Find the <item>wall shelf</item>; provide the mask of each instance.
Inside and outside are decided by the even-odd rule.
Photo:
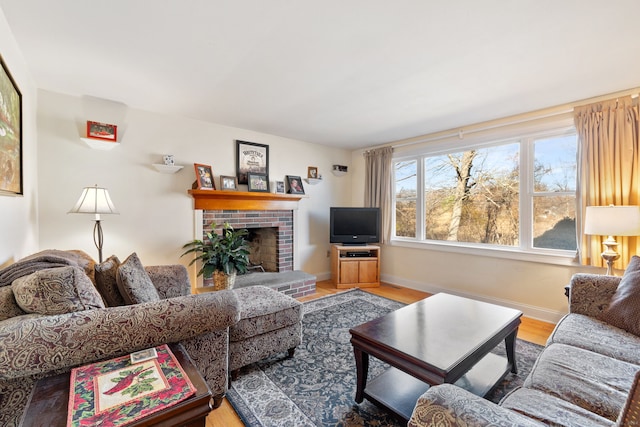
[[[119,145],[119,142],[105,141],[96,139],[88,138],[81,137],[80,139],[92,149],[105,150],[110,150]]]
[[[157,171],[161,173],[172,174],[177,172],[181,170],[184,166],[175,165],[153,164],[152,165]]]
[[[322,178],[306,178],[304,179],[308,184],[313,185],[315,185],[321,182],[322,182]]]

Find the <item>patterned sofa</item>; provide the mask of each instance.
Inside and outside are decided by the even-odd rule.
[[[423,426],[543,426],[640,426],[640,285],[640,258],[633,257],[623,277],[618,277],[587,274],[577,274],[572,277],[570,285],[570,312],[558,323],[522,387],[513,391],[503,398],[498,406],[453,385],[445,384],[430,388],[417,402],[408,426],[412,427]]]
[[[28,257],[0,271],[0,426],[15,426],[19,424],[35,382],[40,378],[69,371],[73,367],[126,354],[165,343],[181,343],[205,379],[214,396],[214,407],[220,404],[227,388],[228,346],[229,327],[239,321],[239,303],[233,291],[222,291],[200,295],[190,295],[190,282],[185,267],[180,265],[143,267],[134,253],[121,264],[114,256],[98,266],[83,252],[49,250]]]

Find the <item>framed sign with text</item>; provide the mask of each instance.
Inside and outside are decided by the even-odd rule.
[[[269,146],[250,142],[237,140],[237,157],[237,172],[238,184],[248,184],[248,173],[268,175],[269,167]]]

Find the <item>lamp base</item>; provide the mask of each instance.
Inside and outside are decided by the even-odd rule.
[[[93,232],[94,242],[98,250],[99,259],[99,263],[102,263],[102,256],[103,238],[103,234],[101,224],[99,219],[96,219],[96,224],[95,224]]]
[[[607,270],[606,275],[613,276],[613,264],[616,260],[620,258],[620,254],[618,254],[615,250],[618,244],[613,237],[614,236],[609,236],[602,244],[607,248],[600,256],[606,261],[607,265]]]

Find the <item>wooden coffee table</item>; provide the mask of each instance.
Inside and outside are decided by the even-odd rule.
[[[204,427],[206,423],[206,418],[212,408],[211,403],[211,392],[208,386],[182,347],[172,344],[170,347],[176,358],[196,389],[196,393],[188,398],[160,411],[149,415],[129,425],[138,427],[143,426],[165,426]],[[21,427],[63,427],[67,425],[67,418],[70,383],[70,373],[44,378],[37,382],[30,401],[25,412]]]
[[[510,372],[516,373],[515,350],[515,341],[522,313],[517,310],[443,293],[439,293],[354,328],[350,330],[357,371],[357,387],[355,401],[360,404],[365,397],[375,404],[388,409],[405,421],[409,419],[419,396],[431,386],[444,383],[453,383],[483,397]],[[367,384],[367,379],[370,355],[389,364],[391,368]],[[507,358],[490,353],[503,339],[506,346]]]

